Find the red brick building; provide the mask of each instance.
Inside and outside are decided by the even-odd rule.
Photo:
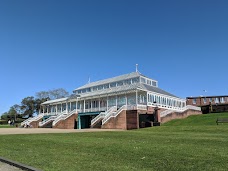
[[[226,104],[227,103],[228,105],[228,95],[225,95],[221,96],[205,96],[191,97],[187,97],[186,100],[186,104],[188,105],[199,106],[199,107],[211,104],[214,105],[222,104]]]
[[[191,105],[201,107],[202,112],[206,114],[207,113],[227,112],[228,110],[228,95],[224,95],[222,96],[207,96],[191,97],[187,97],[186,99],[186,103],[187,105]]]

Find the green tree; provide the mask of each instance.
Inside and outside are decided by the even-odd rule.
[[[18,113],[17,112],[13,106],[9,108],[11,109],[8,111],[8,115],[11,120],[16,120],[16,117]]]
[[[47,91],[41,91],[36,93],[36,98],[41,99],[46,99],[55,100],[53,99],[63,98],[69,96],[69,91],[68,93],[65,89],[61,88],[57,88],[59,89],[55,89]]]
[[[23,99],[22,98],[21,107],[22,115],[25,116],[27,116],[32,117],[36,110],[36,106],[34,97],[33,96],[29,96],[27,97]]]

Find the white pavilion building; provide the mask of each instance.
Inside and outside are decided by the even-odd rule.
[[[73,116],[75,122],[71,120],[71,128],[79,128],[77,129],[94,127],[105,128],[120,128],[127,129],[128,125],[133,128],[140,128],[140,114],[154,114],[154,109],[157,108],[164,112],[169,113],[173,111],[178,112],[182,112],[186,110],[186,100],[178,97],[159,88],[158,85],[158,81],[147,77],[138,72],[133,72],[128,74],[89,83],[74,90],[72,95],[70,97],[47,101],[42,103],[42,107],[39,115],[35,118],[30,119],[30,121],[39,121],[39,128],[49,124],[49,127],[55,127],[60,121],[64,121]],[[128,111],[136,111],[133,117]],[[149,117],[151,122],[155,122],[154,117]],[[65,128],[69,128],[69,123],[65,124]],[[138,122],[133,126],[133,122]],[[61,128],[64,128],[63,123]],[[121,115],[123,119],[121,120]]]

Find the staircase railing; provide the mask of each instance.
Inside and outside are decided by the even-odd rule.
[[[26,125],[32,122],[33,121],[37,121],[43,117],[44,116],[43,112],[42,114],[40,114],[35,117],[31,118],[31,117],[27,119],[21,123],[21,126]]]
[[[39,122],[39,126],[41,127],[48,123],[49,123],[54,120],[57,116],[51,116],[45,120],[41,122]]]
[[[190,109],[194,110],[201,111],[201,108],[196,106],[190,105],[188,105],[184,108],[187,108],[184,110]]]
[[[185,111],[190,109],[198,111],[201,111],[201,108],[199,107],[194,106],[190,105],[188,105],[182,110],[171,110],[173,109],[166,110],[160,113],[160,117],[164,117],[169,114],[175,112],[181,113]]]
[[[60,115],[56,117],[52,124],[52,126],[55,126],[60,120],[64,120],[68,118],[74,114],[76,113],[76,109],[74,109],[74,110],[67,114],[67,113]]]
[[[170,109],[168,110],[163,111],[160,113],[160,117],[163,117],[169,114],[174,112],[178,112],[178,111]]]
[[[104,118],[106,114],[105,112],[101,112],[101,113],[96,116],[96,117],[91,120],[91,125],[93,125],[99,120]]]
[[[106,115],[102,121],[102,125],[106,123],[110,118],[115,117],[124,110],[128,109],[127,108],[127,105],[124,105],[116,111],[111,111]]]
[[[104,119],[104,117],[110,113],[112,113],[112,112],[117,110],[117,106],[114,106],[112,107],[105,112],[102,112],[93,119],[91,121],[91,125],[95,124],[98,120],[103,119]]]

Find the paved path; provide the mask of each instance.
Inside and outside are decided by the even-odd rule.
[[[79,129],[61,129],[45,128],[0,128],[0,135],[17,134],[33,134],[50,133],[70,133],[87,132],[96,132],[113,131],[123,131],[125,130],[117,129]]]
[[[0,162],[0,171],[23,171],[21,169],[10,165],[2,162]]]

